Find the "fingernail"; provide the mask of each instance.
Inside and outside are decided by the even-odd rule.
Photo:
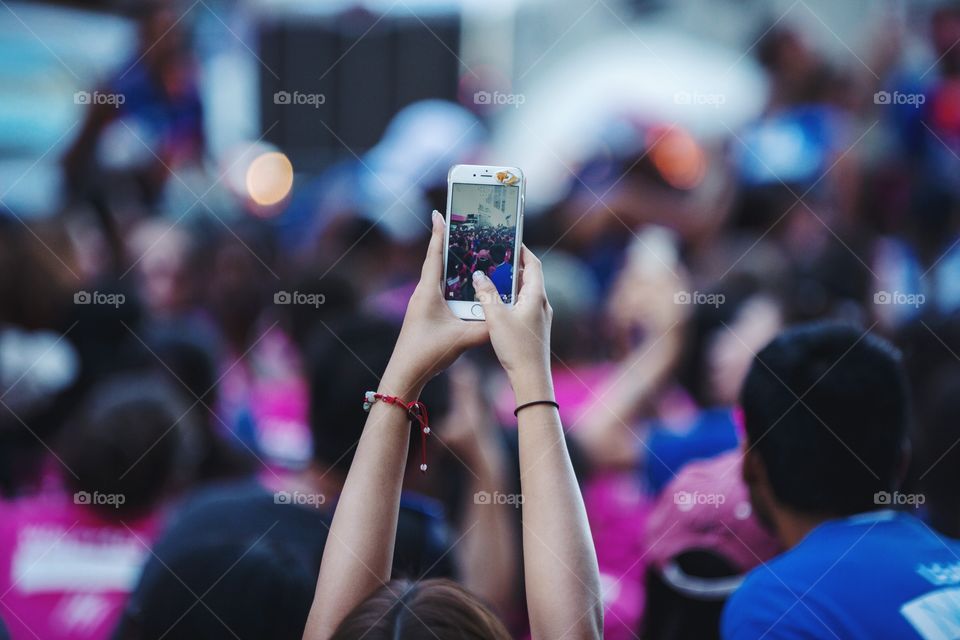
[[[433,210],[432,215],[432,220],[434,227],[441,225],[443,221],[443,217],[437,210]]]
[[[478,283],[483,281],[486,277],[484,273],[483,272],[478,270],[479,271],[474,271],[472,276],[474,281]]]

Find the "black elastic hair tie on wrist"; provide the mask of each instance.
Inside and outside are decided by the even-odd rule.
[[[537,400],[517,406],[514,412],[515,417],[519,416],[518,415],[519,411],[525,408],[536,405],[551,405],[559,410],[560,406],[556,401],[550,400]]]

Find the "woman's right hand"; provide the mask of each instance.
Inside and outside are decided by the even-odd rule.
[[[602,638],[603,601],[595,550],[583,501],[568,453],[559,412],[552,407],[536,405],[518,414],[520,485],[524,503],[522,514],[522,541],[524,579],[532,638]],[[550,373],[550,331],[552,311],[546,297],[540,261],[524,246],[520,257],[523,267],[517,301],[512,307],[503,303],[490,279],[481,275],[475,281],[492,345],[512,384],[518,405],[555,398]]]
[[[540,260],[524,244],[521,254],[520,286],[515,304],[510,306],[503,303],[494,284],[486,275],[478,271],[473,274],[474,284],[479,302],[483,305],[486,322],[492,345],[500,362],[507,374],[515,393],[517,405],[536,400],[554,400],[554,395],[550,367],[550,328],[553,313],[546,296]]]

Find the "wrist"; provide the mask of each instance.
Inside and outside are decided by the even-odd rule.
[[[403,369],[391,360],[380,380],[377,391],[384,394],[395,396],[407,402],[413,402],[418,399],[426,382],[426,375]]]
[[[511,384],[514,390],[517,405],[539,400],[555,400],[555,393],[551,374],[548,366],[539,370],[522,372],[511,378]]]

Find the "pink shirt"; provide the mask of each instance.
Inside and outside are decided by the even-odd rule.
[[[308,422],[309,403],[307,383],[301,372],[302,368],[295,346],[283,331],[275,327],[263,334],[259,341],[242,358],[240,354],[232,354],[221,364],[223,371],[220,387],[217,428],[223,431],[233,430],[233,435],[223,432],[223,437],[231,444],[242,446],[254,452],[261,461],[277,471],[304,468],[311,458],[312,438]],[[253,433],[242,432],[246,418],[252,426]],[[235,437],[244,444],[235,442]]]
[[[125,522],[105,520],[88,506],[74,504],[72,495],[59,492],[0,503],[0,612],[14,640],[97,640],[109,638],[122,611],[127,595],[135,586],[159,527],[159,517],[153,516]]]

